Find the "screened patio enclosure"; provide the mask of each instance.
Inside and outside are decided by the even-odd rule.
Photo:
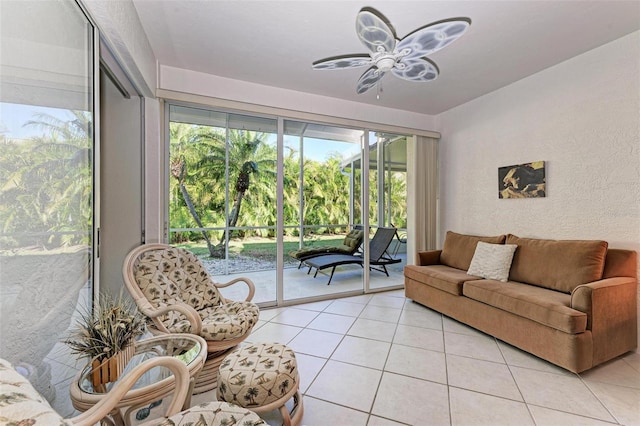
[[[265,305],[280,304],[286,301],[401,286],[402,263],[389,276],[354,265],[337,272],[336,278],[329,287],[321,276],[307,275],[296,260],[289,257],[288,252],[300,247],[339,244],[350,229],[357,225],[369,227],[371,237],[378,227],[392,224],[404,230],[407,226],[406,137],[375,132],[371,130],[345,127],[273,117],[249,115],[181,104],[170,104],[168,108],[167,133],[169,137],[169,243],[187,248],[198,255],[218,281],[226,281],[234,275],[252,275],[257,288],[255,301]],[[405,247],[394,241],[388,250],[398,249],[396,256],[404,257]],[[359,250],[367,253],[368,239]]]

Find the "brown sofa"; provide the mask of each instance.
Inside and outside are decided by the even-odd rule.
[[[485,237],[459,234],[448,231],[442,250],[419,252],[419,265],[407,265],[404,271],[406,297],[573,372],[581,372],[637,348],[637,260],[635,251],[609,248],[606,241],[551,240],[522,238],[512,235]],[[494,244],[517,244],[506,283],[467,274],[479,241]]]

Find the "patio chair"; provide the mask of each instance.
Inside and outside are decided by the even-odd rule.
[[[300,249],[291,251],[289,252],[289,256],[299,261],[298,270],[302,266],[305,260],[315,257],[333,254],[340,254],[351,255],[355,254],[360,247],[364,238],[364,231],[361,225],[356,225],[345,237],[341,245],[333,246],[326,246],[304,247]]]
[[[388,254],[388,249],[396,234],[396,228],[390,227],[379,227],[369,243],[369,261],[370,269],[376,270],[385,273],[388,278],[389,274],[386,266],[392,264],[400,263],[402,259],[395,259]],[[351,264],[357,264],[364,267],[364,258],[360,255],[351,255],[331,254],[304,260],[304,263],[309,267],[308,274],[311,272],[312,268],[316,268],[314,279],[317,275],[318,271],[328,268],[332,268],[327,286],[330,284],[337,266]]]
[[[393,249],[392,256],[393,257],[397,256],[398,253],[401,246],[407,244],[407,233],[406,231],[402,231],[396,230],[396,235],[395,233],[396,241]],[[395,227],[395,225],[391,223],[391,226]]]
[[[205,391],[214,387],[217,376],[217,369],[225,355],[248,337],[257,322],[259,314],[258,306],[250,302],[255,292],[255,286],[249,278],[236,278],[224,284],[214,282],[205,267],[195,255],[187,250],[163,244],[146,244],[132,250],[125,259],[123,269],[124,282],[141,312],[149,318],[149,329],[153,334],[172,333],[192,333],[203,337],[207,343],[209,355],[196,385],[196,392]],[[244,301],[234,301],[224,298],[218,290],[242,282],[248,287],[248,295]]]

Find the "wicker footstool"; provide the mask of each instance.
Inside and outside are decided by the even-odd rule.
[[[257,426],[262,425],[267,426],[267,423],[262,420],[257,414],[247,409],[223,402],[214,401],[197,405],[168,418],[158,420],[158,419],[153,420],[140,426],[165,426],[186,425],[221,426],[236,424]]]
[[[244,407],[258,414],[263,414],[279,408],[286,426],[292,425],[296,426],[300,424],[303,413],[303,404],[299,389],[299,376],[295,354],[291,349],[284,345],[275,343],[258,343],[242,347],[234,351],[227,356],[219,367],[217,397],[218,401],[224,401]],[[293,397],[294,401],[291,413],[284,405]]]

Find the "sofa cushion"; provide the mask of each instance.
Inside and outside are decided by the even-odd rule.
[[[473,275],[489,279],[494,279],[505,283],[508,279],[513,256],[518,245],[506,244],[491,244],[480,241],[477,244],[476,250],[467,273]]]
[[[632,277],[636,278],[637,274],[637,254],[634,250],[614,249],[608,249],[606,257],[604,270],[602,278],[604,279],[608,278],[624,276],[625,277]]]
[[[465,271],[444,265],[435,265],[425,266],[407,265],[404,270],[405,277],[412,279],[438,289],[458,296],[462,295],[463,282],[471,280],[476,280],[481,277],[468,275]]]
[[[463,288],[464,296],[531,320],[567,333],[576,334],[586,331],[587,314],[570,308],[571,296],[561,292],[510,281],[505,283],[494,280],[465,281]]]
[[[568,293],[579,285],[599,280],[602,278],[608,245],[606,241],[592,240],[555,240],[520,238],[514,235],[507,235],[507,244],[517,244],[518,248],[513,259],[509,277],[510,281],[522,282]]]
[[[302,260],[308,257],[313,257],[314,255],[329,254],[331,253],[336,254],[354,254],[361,244],[364,238],[364,231],[360,229],[354,229],[347,234],[341,244],[333,246],[321,245],[319,246],[305,247],[295,250],[289,251],[288,255],[298,260]]]
[[[489,237],[466,235],[448,231],[444,243],[440,258],[440,262],[445,265],[466,271],[468,270],[472,259],[475,252],[478,241],[496,244],[503,244],[507,236],[503,235],[493,237]]]

